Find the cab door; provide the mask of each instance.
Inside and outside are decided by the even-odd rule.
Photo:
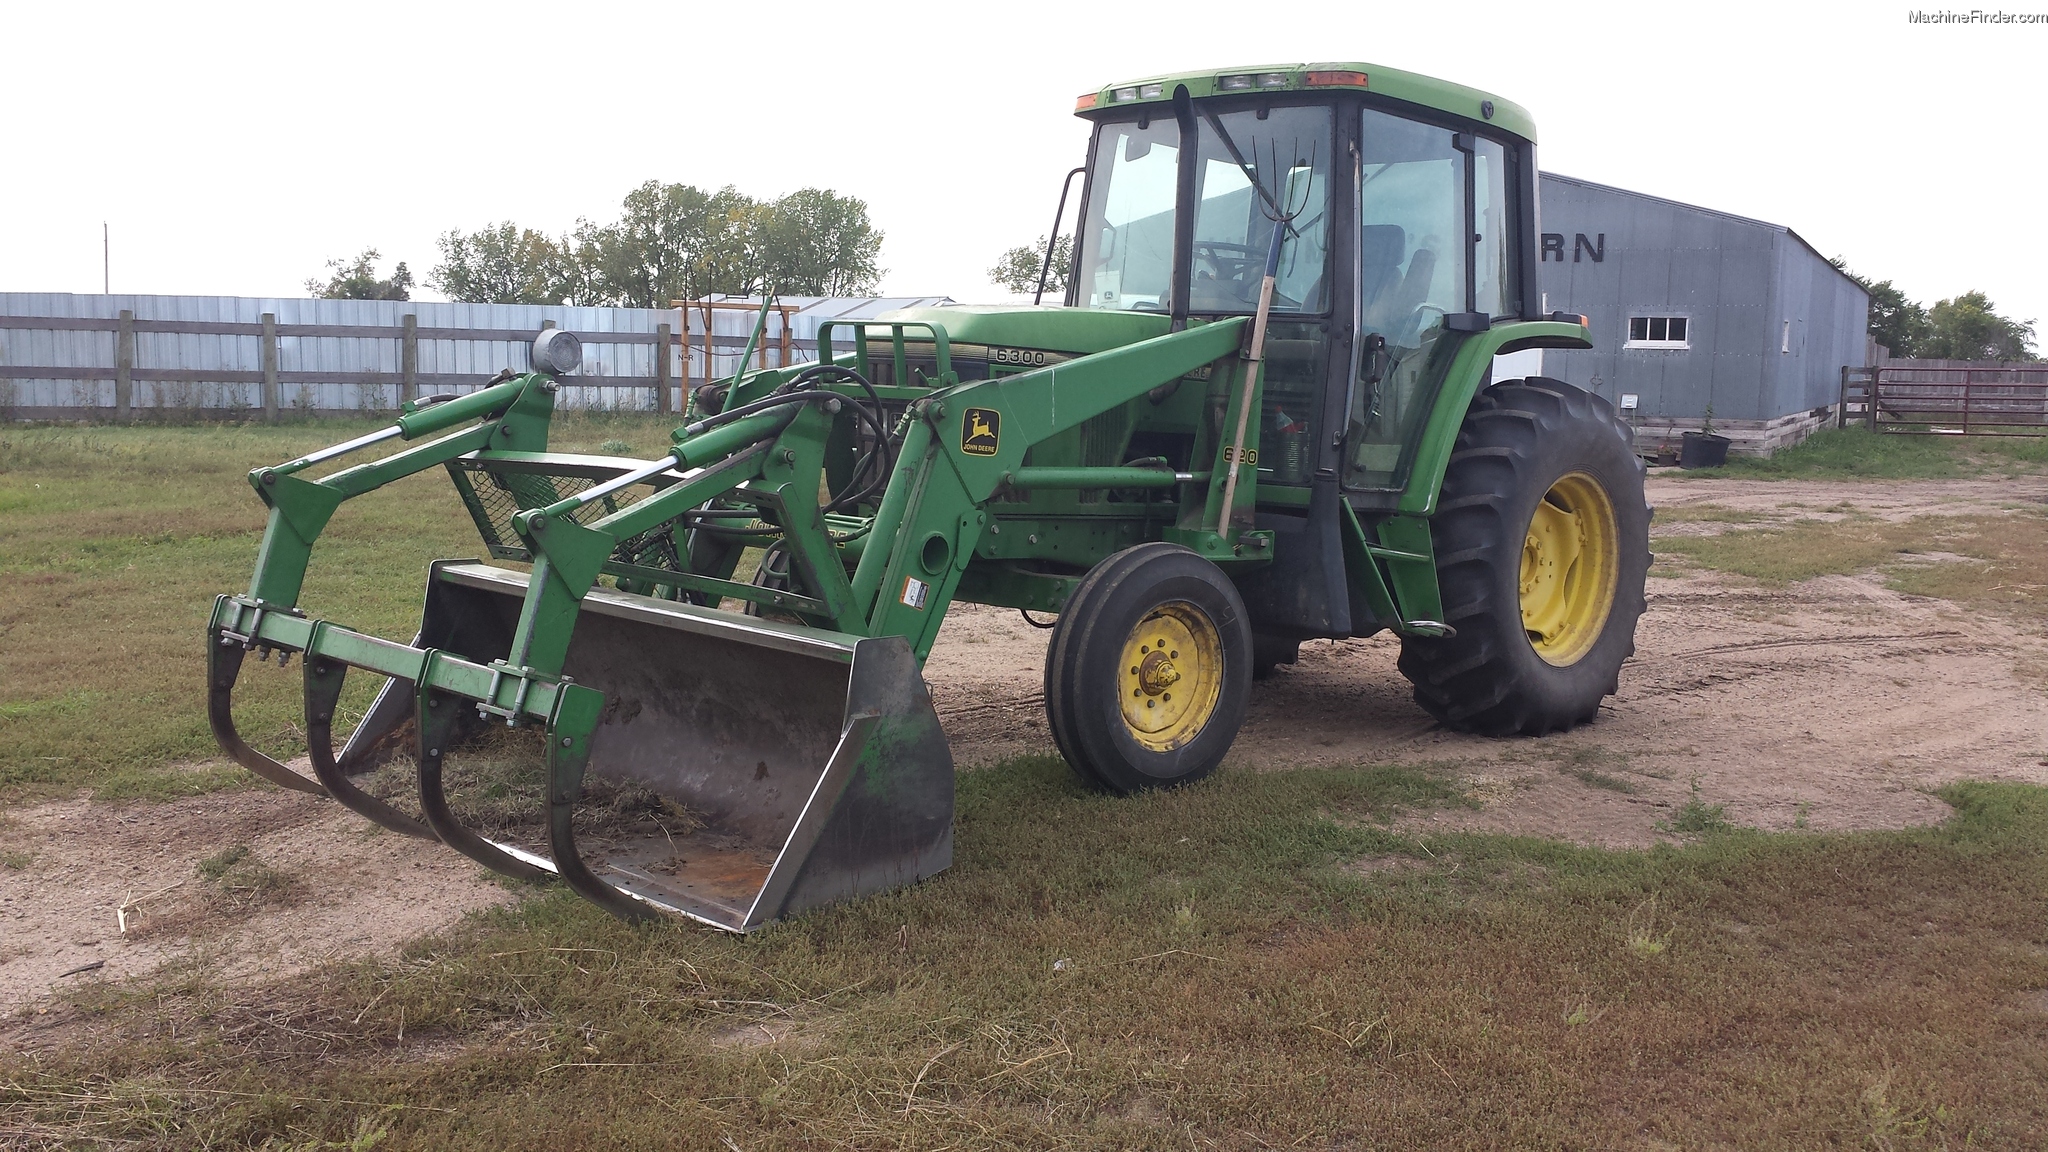
[[[1344,486],[1351,489],[1396,489],[1402,484],[1402,463],[1410,440],[1426,413],[1455,341],[1447,338],[1452,317],[1466,312],[1470,249],[1465,217],[1469,154],[1458,132],[1369,108],[1363,110],[1358,165],[1359,245],[1356,326],[1357,367],[1344,446]]]
[[[1405,486],[1407,461],[1463,334],[1486,330],[1494,316],[1520,314],[1520,270],[1515,255],[1514,152],[1495,140],[1369,108],[1362,111],[1357,187],[1359,209],[1356,365],[1343,450],[1344,486],[1352,490],[1399,490]]]

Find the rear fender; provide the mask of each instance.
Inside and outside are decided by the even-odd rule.
[[[1458,349],[1422,431],[1408,475],[1408,481],[1396,506],[1401,514],[1426,517],[1434,514],[1448,460],[1467,412],[1496,355],[1532,348],[1591,349],[1588,326],[1574,321],[1545,320],[1505,322],[1467,337]]]

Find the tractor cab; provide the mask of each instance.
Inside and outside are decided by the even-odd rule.
[[[1171,330],[1254,312],[1275,231],[1280,230],[1258,429],[1260,485],[1305,486],[1319,471],[1334,475],[1357,508],[1386,507],[1406,485],[1413,447],[1461,335],[1485,331],[1497,320],[1522,318],[1537,294],[1520,248],[1534,229],[1534,128],[1523,109],[1484,93],[1397,71],[1359,64],[1316,64],[1164,76],[1109,86],[1080,98],[1076,112],[1094,124],[1066,304],[1077,308],[1159,314]]]

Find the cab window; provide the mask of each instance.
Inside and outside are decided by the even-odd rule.
[[[1434,360],[1455,343],[1445,338],[1445,317],[1465,310],[1467,263],[1474,248],[1464,222],[1467,154],[1451,130],[1368,109],[1363,112],[1358,202],[1360,207],[1359,368],[1345,440],[1345,482],[1353,488],[1397,488],[1405,446],[1427,412],[1440,371],[1433,371]]]
[[[1080,305],[1099,308],[1153,311],[1167,310],[1173,271],[1174,229],[1180,130],[1171,115],[1154,120],[1103,124],[1098,133],[1089,202],[1081,233]]]

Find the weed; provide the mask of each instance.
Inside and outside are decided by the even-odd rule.
[[[1860,1101],[1869,1130],[1870,1143],[1879,1149],[1890,1150],[1902,1143],[1921,1144],[1932,1126],[1949,1119],[1948,1110],[1938,1104],[1924,1115],[1902,1107],[1891,1099],[1895,1069],[1888,1068],[1862,1092]]]
[[[1626,941],[1629,952],[1641,960],[1661,955],[1666,950],[1676,929],[1668,929],[1660,935],[1656,932],[1657,916],[1657,898],[1653,896],[1632,910],[1629,916]]]
[[[34,853],[12,850],[0,851],[0,867],[17,871],[24,870],[34,861]]]
[[[1595,744],[1573,750],[1567,760],[1565,771],[1576,779],[1590,787],[1630,794],[1636,791],[1634,785],[1602,769],[1609,768],[1627,772],[1629,756]]]
[[[620,455],[626,455],[630,453],[633,447],[625,441],[615,438],[605,440],[600,446],[600,451],[607,454]]]
[[[1763,513],[1751,510],[1728,508],[1711,504],[1661,506],[1656,510],[1655,523],[1658,528],[1677,523],[1710,523],[1747,524],[1763,522],[1772,518]]]
[[[1689,799],[1673,821],[1657,823],[1658,830],[1670,833],[1717,833],[1731,830],[1734,826],[1725,819],[1725,807],[1721,805],[1707,805],[1701,795],[1699,778],[1696,773],[1690,779]]]
[[[1654,936],[1646,929],[1631,929],[1627,942],[1630,951],[1640,958],[1647,958],[1661,954],[1666,949],[1670,933],[1666,933],[1663,937]]]
[[[1800,801],[1796,807],[1794,828],[1802,830],[1807,829],[1812,805],[1810,801]]]
[[[390,1121],[381,1115],[367,1114],[359,1118],[354,1132],[343,1140],[329,1140],[317,1138],[301,1141],[267,1140],[258,1152],[369,1152],[383,1144],[390,1134]]]
[[[1636,790],[1634,786],[1625,780],[1590,769],[1579,769],[1571,772],[1575,778],[1589,786],[1633,795]]]
[[[205,879],[215,882],[220,882],[230,870],[250,857],[252,851],[246,846],[236,844],[199,861],[196,866],[196,871]]]
[[[194,871],[208,883],[207,902],[217,910],[247,911],[260,906],[272,906],[286,904],[295,896],[298,885],[296,878],[257,859],[247,845],[233,845],[199,861]]]

